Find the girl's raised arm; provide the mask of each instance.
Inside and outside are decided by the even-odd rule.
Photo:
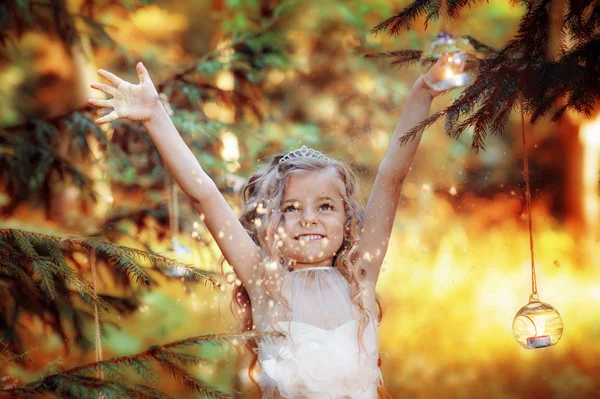
[[[231,265],[242,282],[247,286],[254,273],[254,266],[260,262],[260,251],[239,221],[211,178],[204,172],[199,163],[176,129],[162,104],[160,103],[158,94],[145,67],[140,61],[136,67],[140,81],[139,85],[134,85],[103,69],[97,72],[111,84],[94,83],[90,86],[114,97],[106,100],[90,99],[89,103],[96,106],[113,108],[113,111],[97,120],[98,124],[110,122],[120,118],[125,118],[142,122],[160,153],[167,168],[184,193],[192,200],[194,207],[204,218],[205,222],[227,261]]]
[[[376,284],[384,257],[386,253],[401,192],[403,182],[409,171],[413,158],[421,139],[422,132],[403,146],[399,145],[398,140],[412,128],[428,116],[433,97],[441,93],[433,91],[427,87],[422,77],[416,81],[406,102],[399,121],[392,136],[385,156],[379,167],[378,172],[365,211],[364,227],[361,236],[361,249],[367,273],[367,278],[372,284]]]

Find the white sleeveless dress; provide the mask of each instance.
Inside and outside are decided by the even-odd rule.
[[[285,307],[272,301],[259,301],[258,307],[253,304],[256,329],[261,332],[280,331],[286,338],[265,338],[259,344],[257,353],[262,369],[259,382],[263,391],[263,398],[342,399],[377,399],[377,385],[381,380],[381,373],[377,364],[378,356],[378,325],[376,316],[372,317],[362,332],[362,345],[359,345],[359,321],[362,315],[352,303],[348,282],[335,267],[310,267],[285,273],[282,285],[282,293],[292,311],[286,311]],[[376,314],[375,292],[366,294],[364,302],[370,314]]]

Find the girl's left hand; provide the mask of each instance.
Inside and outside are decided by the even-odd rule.
[[[456,53],[452,59],[448,53],[444,53],[437,61],[427,72],[427,73],[419,78],[426,86],[425,80],[432,82],[443,80],[449,71],[453,74],[461,74],[464,70],[465,66],[464,61],[455,65]],[[435,97],[445,92],[447,90],[441,91],[434,90],[427,86],[432,97]]]
[[[422,90],[427,92],[432,99],[446,92],[444,91],[439,91],[435,90],[428,86],[423,75],[419,77],[418,77],[414,85],[414,89],[417,89]]]

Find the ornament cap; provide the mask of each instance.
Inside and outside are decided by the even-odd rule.
[[[532,293],[529,298],[529,303],[536,302],[540,302],[539,295],[536,293]]]

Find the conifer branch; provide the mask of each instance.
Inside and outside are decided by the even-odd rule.
[[[66,395],[60,397],[88,397],[98,392],[117,396],[159,399],[171,397],[151,387],[130,382],[124,379],[120,367],[125,366],[130,367],[139,377],[152,384],[158,380],[154,371],[149,365],[149,361],[154,361],[163,369],[169,371],[174,378],[183,383],[190,390],[198,393],[205,397],[219,399],[230,398],[228,394],[217,390],[195,377],[184,368],[200,364],[210,364],[210,360],[194,354],[178,352],[174,349],[180,350],[193,346],[211,344],[216,345],[229,344],[236,345],[241,342],[254,341],[264,337],[281,338],[283,334],[274,332],[268,333],[247,332],[245,333],[217,334],[192,337],[159,346],[153,346],[145,351],[132,355],[113,358],[78,366],[65,371],[50,374],[37,381],[10,389],[0,390],[1,397],[14,398],[31,397],[36,394],[51,393]],[[112,377],[110,381],[85,375],[101,369]]]
[[[150,262],[154,268],[163,272],[176,267],[186,269],[185,278],[196,281],[202,281],[211,285],[215,288],[220,288],[220,283],[212,273],[201,270],[194,267],[160,255],[143,251],[138,249],[126,247],[96,238],[57,237],[38,233],[9,229],[0,229],[0,238],[7,241],[13,238],[21,250],[21,253],[25,252],[25,260],[47,260],[48,256],[37,256],[33,245],[36,244],[50,250],[53,258],[58,263],[53,266],[59,268],[61,275],[68,279],[72,283],[77,283],[77,279],[65,263],[61,253],[62,248],[66,247],[72,250],[84,249],[89,250],[95,249],[98,259],[105,260],[119,269],[126,272],[129,277],[134,278],[143,285],[149,285],[154,281],[149,273],[140,266],[138,262],[145,261]],[[5,248],[9,248],[9,244],[5,242]],[[5,257],[12,254],[4,253]]]
[[[91,307],[95,305],[104,311],[115,309],[121,313],[131,312],[140,307],[136,299],[118,298],[108,295],[96,295],[90,284],[79,276],[79,271],[67,262],[65,255],[74,252],[96,251],[97,258],[115,267],[110,270],[111,274],[124,276],[119,281],[137,280],[143,285],[151,285],[154,280],[150,274],[150,268],[141,265],[148,262],[153,269],[164,272],[175,267],[186,269],[185,279],[197,281],[219,288],[220,284],[213,274],[156,254],[122,246],[95,238],[73,238],[52,236],[20,230],[0,229],[0,301],[6,302],[5,311],[0,313],[0,323],[2,335],[13,338],[7,342],[13,352],[23,352],[22,343],[19,337],[20,329],[18,322],[21,314],[25,313],[36,317],[58,334],[63,342],[73,341],[82,348],[88,348],[91,344],[84,332],[84,326],[86,322],[93,319],[93,314],[88,310],[80,308],[72,292],[77,292],[82,300]],[[77,259],[73,256],[70,260],[77,265]],[[74,338],[68,337],[71,331]]]
[[[387,31],[390,36],[397,36],[402,29],[410,29],[410,22],[424,14],[429,10],[431,0],[417,0],[400,12],[375,26],[371,31],[372,34],[376,34]]]
[[[396,51],[369,54],[365,55],[365,58],[393,58],[390,65],[397,66],[409,66],[410,64],[417,63],[421,57],[422,51],[420,50],[402,50]]]
[[[7,192],[15,197],[12,202],[2,208],[0,212],[4,214],[10,214],[22,199],[29,197],[32,193],[40,191],[46,182],[57,174],[63,179],[68,175],[75,186],[83,190],[83,196],[95,201],[99,195],[92,189],[92,180],[55,150],[51,144],[58,133],[56,126],[42,121],[33,121],[26,124],[23,132],[11,133],[0,127],[0,146],[11,149],[11,151],[0,151],[0,171],[11,171],[5,175]]]
[[[434,113],[429,116],[418,124],[413,127],[404,135],[398,139],[398,143],[402,146],[411,141],[421,132],[437,121],[440,117],[444,115],[445,111],[440,111],[435,113]]]
[[[453,137],[458,137],[467,129],[474,129],[472,148],[477,151],[484,148],[484,141],[488,131],[498,134],[502,132],[512,110],[516,107],[519,96],[523,97],[525,111],[533,122],[548,113],[553,113],[552,121],[558,121],[567,109],[572,109],[590,118],[600,100],[600,28],[600,5],[582,0],[569,0],[562,28],[563,37],[567,32],[575,36],[575,45],[570,48],[562,46],[558,60],[549,59],[547,52],[549,14],[551,10],[551,0],[542,0],[537,2],[520,1],[528,8],[521,20],[516,35],[501,49],[495,49],[470,37],[471,42],[481,58],[479,74],[473,84],[465,89],[454,103],[441,112],[434,114],[411,129],[399,142],[404,143],[413,138],[416,133],[431,125],[439,117],[446,115],[446,132]],[[411,21],[427,12],[431,13],[439,4],[439,0],[417,0],[396,15],[379,24],[372,31],[376,33],[385,31],[391,36],[398,34],[401,29],[408,27]],[[391,65],[405,65],[418,61],[418,50],[403,50],[376,54],[368,54],[368,58],[392,58]],[[465,6],[484,2],[480,0],[447,0],[450,18],[456,17]]]

